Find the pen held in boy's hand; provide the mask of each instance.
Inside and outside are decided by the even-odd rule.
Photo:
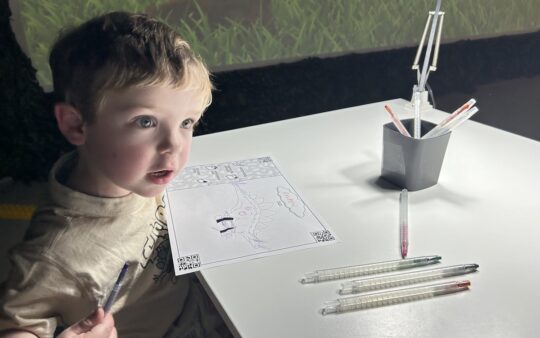
[[[123,267],[120,273],[106,302],[103,307],[105,314],[107,314],[110,310],[119,292],[122,285],[123,280],[125,276],[129,266],[130,265],[126,262]]]

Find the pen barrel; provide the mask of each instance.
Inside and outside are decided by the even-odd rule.
[[[103,307],[105,313],[107,313],[111,308],[119,292],[122,285],[121,283],[119,284],[115,284],[111,292],[108,297],[106,302]]]
[[[129,267],[129,264],[126,262],[122,268],[120,273],[103,307],[104,312],[107,313],[111,308],[121,288],[124,277],[125,277]]]
[[[408,225],[405,223],[400,226],[400,234],[401,242],[403,243],[407,243],[408,241]]]
[[[430,281],[442,278],[442,274],[427,274],[423,276],[402,276],[389,277],[382,279],[359,281],[359,283],[354,285],[352,289],[353,293],[357,293],[376,290],[389,288],[407,285],[424,282]]]
[[[386,276],[362,279],[349,282],[343,284],[339,294],[345,294],[358,293],[395,287],[403,286],[418,283],[426,282],[430,281],[464,274],[476,271],[477,265],[471,263],[471,265],[448,267],[408,273],[396,274],[390,276]]]
[[[408,189],[403,189],[400,194],[399,201],[399,216],[400,232],[401,252],[403,259],[406,255],[408,250]]]
[[[338,279],[342,279],[361,276],[393,271],[397,270],[398,266],[394,264],[389,263],[376,266],[369,266],[349,267],[337,269],[321,270],[317,271],[319,281],[325,281]]]
[[[318,282],[355,277],[399,270],[417,267],[439,262],[440,257],[433,258],[427,257],[420,257],[418,258],[413,258],[387,262],[339,268],[323,270],[318,270],[310,277],[313,282]]]
[[[477,107],[473,107],[467,111],[460,114],[456,116],[445,124],[434,128],[423,137],[427,138],[436,137],[444,134],[451,131],[469,119],[475,114],[479,111]]]
[[[420,138],[421,127],[420,104],[421,106],[420,94],[419,90],[422,90],[420,89],[416,89],[418,90],[413,93],[414,99],[414,111],[413,132],[413,137],[416,138]]]
[[[338,313],[371,308],[395,304],[420,300],[430,298],[436,296],[463,291],[468,289],[468,280],[467,283],[461,282],[452,282],[426,286],[409,288],[390,292],[382,292],[366,295],[349,297],[338,299],[336,304],[332,306],[331,311],[327,311],[327,313],[333,312]],[[323,314],[325,314],[325,310],[323,308]]]
[[[426,291],[408,292],[400,291],[386,294],[378,294],[366,296],[362,296],[354,297],[354,299],[343,299],[339,300],[340,304],[336,312],[345,312],[365,309],[389,305],[420,300],[433,297],[435,293],[431,291]]]
[[[460,107],[453,112],[441,122],[439,123],[438,127],[443,127],[452,120],[458,115],[466,111],[471,108],[475,105],[476,101],[475,99],[470,99],[470,100]]]
[[[464,122],[469,119],[479,111],[478,107],[473,107],[467,111],[460,114],[446,124],[443,128],[445,128],[449,130],[451,130],[455,128]]]

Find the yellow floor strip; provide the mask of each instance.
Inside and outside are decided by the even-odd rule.
[[[19,220],[30,220],[32,215],[35,210],[35,206],[31,205],[15,204],[0,204],[0,219]]]

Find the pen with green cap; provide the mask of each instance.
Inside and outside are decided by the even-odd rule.
[[[434,256],[423,256],[412,258],[361,265],[336,268],[322,270],[318,270],[314,272],[308,273],[300,280],[302,284],[311,283],[315,283],[325,281],[368,275],[387,272],[404,269],[413,268],[430,264],[438,263],[441,259],[441,256],[432,255]]]

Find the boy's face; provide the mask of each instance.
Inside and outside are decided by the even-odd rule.
[[[85,180],[84,185],[86,189],[99,196],[114,197],[123,196],[132,192],[142,196],[150,197],[160,194],[168,183],[178,174],[187,162],[192,141],[193,128],[201,116],[201,99],[193,91],[175,89],[165,86],[133,88],[119,92],[112,92],[107,94],[101,109],[93,123],[85,125],[85,143],[79,147],[80,160],[78,168],[82,175],[74,175],[77,180]]]

